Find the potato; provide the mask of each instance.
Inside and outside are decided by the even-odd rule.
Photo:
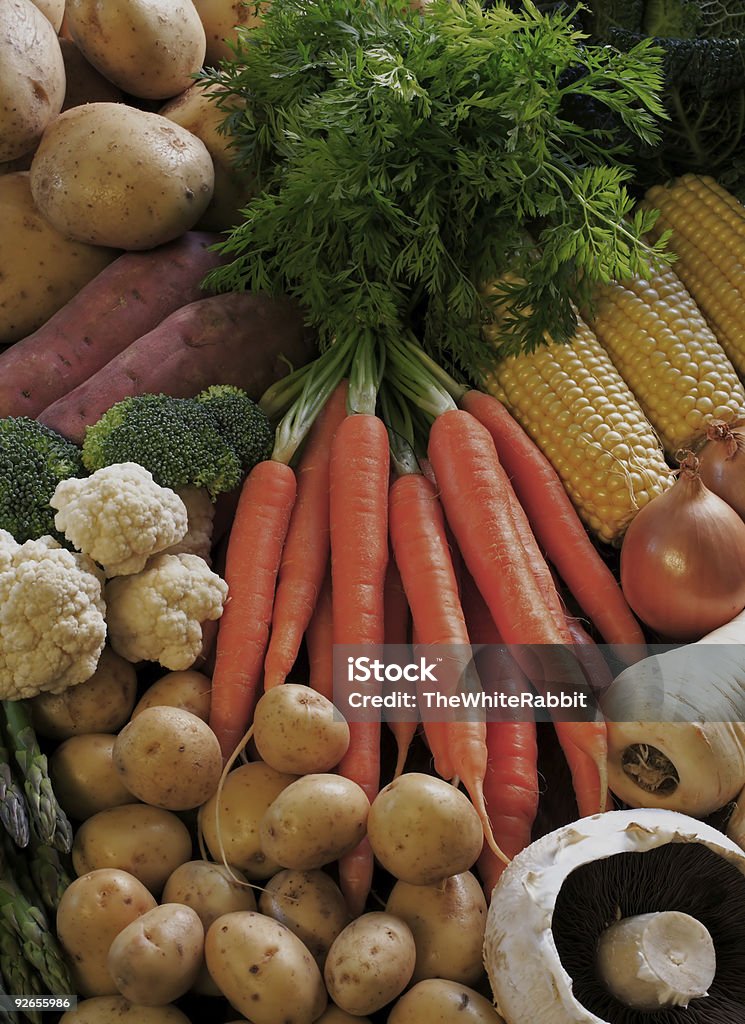
[[[137,918],[157,905],[152,893],[133,875],[118,869],[103,868],[82,874],[67,887],[60,900],[56,917],[57,935],[68,959],[76,992],[82,996],[112,995],[118,992],[107,966],[107,953],[113,940],[119,932]]]
[[[261,847],[266,856],[284,867],[305,871],[319,868],[338,859],[355,848],[364,837],[370,804],[364,790],[354,782],[339,775],[318,773],[302,776],[281,792],[266,811],[260,826]]]
[[[63,740],[73,736],[94,733],[115,733],[128,721],[135,703],[137,688],[137,679],[134,666],[116,654],[107,645],[102,652],[95,672],[87,681],[71,687],[59,694],[41,693],[30,702],[33,725],[38,734],[50,739]]]
[[[212,857],[219,861],[225,860],[244,872],[249,879],[258,880],[269,878],[282,867],[266,855],[262,848],[259,830],[264,815],[273,801],[297,777],[277,772],[260,761],[238,766],[229,773],[220,792],[212,797],[199,809],[199,822],[204,840]]]
[[[80,1001],[75,1009],[67,1012],[60,1019],[59,1024],[133,1024],[134,1019],[139,1024],[190,1024],[189,1018],[175,1006],[152,1007],[140,1006],[134,1007],[132,1003],[120,995],[95,997]]]
[[[117,737],[113,748],[113,762],[122,782],[137,797],[150,805],[170,810],[185,810],[199,806],[217,791],[223,765],[219,741],[208,725],[190,712],[175,707],[152,707],[144,710],[127,724]]]
[[[0,5],[0,162],[13,160],[36,148],[46,128],[59,113],[64,99],[65,79],[63,59],[55,30],[47,17],[29,0],[4,0]]]
[[[209,96],[209,85],[198,81],[180,95],[171,100],[159,110],[160,114],[180,125],[201,139],[212,157],[215,175],[213,197],[196,227],[209,231],[227,230],[239,222],[239,212],[248,202],[255,188],[255,183],[238,169],[234,161],[234,152],[230,147],[230,136],[218,131],[226,116],[226,111],[218,107]]]
[[[234,868],[203,860],[188,862],[178,867],[169,878],[164,887],[161,898],[163,902],[183,904],[192,908],[200,918],[205,932],[216,919],[224,914],[236,911],[256,911],[256,900],[253,890],[245,882],[245,876]],[[203,962],[200,971],[192,986],[192,990],[202,995],[219,996],[219,991]]]
[[[220,61],[233,59],[235,55],[227,41],[235,41],[237,37],[235,26],[254,27],[260,20],[256,12],[257,4],[244,0],[193,0],[206,34],[206,52],[205,63],[210,66],[216,66]]]
[[[504,1024],[503,1020],[489,1000],[474,990],[457,982],[441,979],[422,980],[399,998],[387,1017],[387,1024]]]
[[[329,1005],[322,1015],[317,1020],[314,1024],[371,1024],[369,1018],[351,1014],[333,1005]]]
[[[487,905],[483,891],[476,877],[470,872],[464,872],[432,885],[421,886],[399,881],[394,885],[386,904],[386,911],[405,921],[411,929],[416,944],[416,963],[412,979],[414,983],[427,978],[443,978],[469,985],[477,984],[484,972],[482,950],[487,912]]]
[[[311,1024],[325,1009],[327,998],[321,974],[315,961],[303,943],[288,929],[281,924],[258,913],[246,911],[227,914],[217,919],[208,930],[205,940],[205,956],[208,968],[219,989],[234,1008],[249,1018],[253,1024]]]
[[[35,6],[46,16],[57,34],[61,27],[65,11],[65,0],[32,0]]]
[[[29,171],[16,171],[0,176],[0,267],[0,343],[14,342],[31,333],[65,305],[70,298],[110,263],[118,254],[115,250],[71,240],[48,223],[37,207],[32,196]],[[2,30],[2,7],[0,3],[0,34]]]
[[[192,0],[106,0],[105,5],[98,0],[67,0],[65,25],[72,38],[88,61],[108,79],[125,92],[137,97],[149,99],[165,99],[175,96],[189,87],[203,63],[206,47],[205,32]]]
[[[88,102],[124,102],[124,96],[122,91],[102,75],[88,62],[75,43],[71,39],[59,38],[64,63],[66,82],[65,94],[62,111]]]
[[[179,865],[192,858],[192,841],[188,829],[173,812],[141,804],[130,804],[101,811],[84,821],[75,835],[72,852],[73,867],[78,875],[100,868],[109,867],[127,871],[136,877],[154,894],[159,894],[167,879]]]
[[[45,133],[29,169],[33,198],[41,214],[63,235],[91,244],[135,250],[150,249],[180,236],[199,220],[212,197],[214,173],[211,157],[203,143],[189,132],[160,115],[117,103],[97,102],[82,105],[62,112]]]
[[[83,821],[106,809],[139,802],[122,782],[114,764],[112,754],[116,737],[110,734],[91,733],[69,738],[53,751],[49,760],[49,771],[55,793],[63,809],[73,819]]]
[[[109,949],[107,960],[108,967],[121,994],[137,1005],[162,1006],[176,1000],[190,989],[196,978],[203,961],[204,931],[200,918],[191,907],[176,903],[162,903],[128,925],[115,937]]]
[[[407,924],[390,914],[382,912],[369,912],[355,919],[337,937],[329,950],[324,969],[324,978],[330,998],[342,1009],[354,1015],[370,1014],[380,1009],[400,994],[409,982],[415,966],[416,952],[414,939]]]
[[[351,914],[341,890],[329,875],[319,870],[303,871],[285,870],[278,873],[266,882],[259,899],[260,912],[280,922],[298,936],[314,957],[322,971],[329,950],[336,937],[351,922]]]
[[[201,672],[190,669],[188,670],[167,672],[146,689],[131,714],[132,720],[146,708],[158,706],[172,706],[188,711],[205,721],[209,718],[211,688],[211,680]]]
[[[257,703],[253,719],[255,744],[260,757],[277,770],[294,773],[299,775],[328,772],[339,763],[349,747],[349,725],[325,696],[304,685],[287,683],[280,686],[275,686],[264,693]]]
[[[381,865],[396,878],[417,885],[429,885],[467,870],[475,863],[483,844],[482,824],[474,807],[466,796],[453,786],[434,776],[412,772],[403,774],[383,788],[373,802],[368,819],[368,837],[374,853]]]

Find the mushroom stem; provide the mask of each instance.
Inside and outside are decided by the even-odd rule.
[[[690,1000],[707,995],[716,971],[716,956],[712,936],[701,922],[686,914],[675,911],[639,915],[620,920],[603,932],[598,942],[597,959],[600,976],[613,995],[628,1006],[643,1010],[657,1009],[664,1006],[687,1006]]]

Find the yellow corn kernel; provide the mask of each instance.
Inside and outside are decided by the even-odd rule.
[[[678,256],[674,269],[704,314],[715,335],[741,378],[745,378],[745,208],[711,177],[687,174],[662,186],[655,186],[646,193],[645,204],[661,211],[654,230],[657,236],[665,229],[673,230],[669,246]]]
[[[552,463],[585,525],[603,542],[617,544],[637,511],[666,489],[674,480],[656,435],[637,402],[590,328],[581,319],[574,339],[569,344],[550,343],[532,352],[506,357],[499,362],[485,384],[488,390],[503,402]],[[498,326],[485,326],[484,335],[498,342]]]
[[[690,294],[674,271],[668,268],[656,274],[649,280],[638,279],[601,286],[595,292],[593,312],[586,317],[588,323],[633,393],[669,455],[703,437],[708,423],[715,419],[728,421],[745,413],[745,391],[732,364]]]

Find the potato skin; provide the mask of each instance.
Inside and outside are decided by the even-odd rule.
[[[0,176],[0,265],[4,269],[0,281],[0,343],[9,343],[19,340],[43,324],[85,285],[94,278],[119,254],[116,250],[71,239],[47,222],[34,201],[30,185],[30,171],[16,171]]]
[[[87,681],[69,688],[60,694],[41,693],[30,702],[33,725],[38,734],[50,739],[63,740],[73,736],[94,733],[115,733],[128,721],[135,703],[137,688],[136,672],[133,665],[113,652],[110,647],[104,647],[95,672]]]
[[[132,720],[148,707],[167,706],[181,708],[207,722],[210,708],[211,684],[209,677],[200,672],[191,669],[187,670],[168,672],[155,681],[143,694],[135,706],[131,714]]]
[[[4,0],[0,7],[0,162],[14,160],[35,149],[47,127],[58,114],[62,106],[65,90],[65,74],[62,56],[55,29],[42,11],[29,0]]]
[[[143,99],[168,99],[189,87],[193,76],[202,66],[206,49],[206,39],[204,29],[191,0],[106,0],[105,5],[98,0],[67,0],[65,25],[70,35],[88,61],[106,78],[125,92]]]
[[[65,1013],[60,1019],[59,1024],[132,1024],[135,1011],[137,1024],[190,1024],[189,1020],[181,1010],[174,1006],[153,1007],[137,1006],[136,1011],[132,1003],[120,995],[93,997],[79,1001],[76,1008]]]
[[[274,768],[299,775],[330,772],[341,760],[349,746],[349,725],[325,696],[302,684],[285,683],[267,690],[257,703],[254,714],[254,740],[259,756]]]
[[[470,872],[463,872],[433,885],[425,886],[413,885],[400,881],[395,884],[386,903],[386,911],[406,922],[412,931],[416,947],[416,963],[412,979],[413,984],[427,978],[442,978],[473,986],[484,974],[482,951],[487,912],[486,900],[478,879]]]
[[[134,250],[148,249],[172,240],[192,228],[204,212],[212,196],[214,181],[213,161],[200,139],[162,116],[117,103],[100,102],[81,105],[62,112],[48,128],[32,160],[30,175],[32,195],[41,214],[63,235],[92,244]]]
[[[206,34],[206,49],[205,64],[216,67],[220,60],[234,59],[235,55],[227,41],[235,41],[237,37],[235,26],[254,27],[261,19],[255,14],[255,3],[247,3],[243,0],[193,0]]]
[[[162,903],[128,925],[115,937],[109,949],[107,964],[119,990],[130,1001],[139,1005],[154,1006],[166,1005],[184,995],[191,987],[202,963],[204,942],[204,931],[200,918],[192,908],[176,903]]]
[[[376,1012],[400,994],[409,982],[414,969],[416,954],[414,939],[407,924],[390,914],[382,912],[369,912],[353,920],[337,937],[329,950],[324,969],[324,978],[329,995],[336,1005],[354,1015],[362,1015]]]
[[[503,1020],[489,1000],[474,990],[459,983],[442,979],[427,979],[416,984],[397,1001],[388,1015],[387,1024],[504,1024]]]
[[[329,950],[336,937],[351,921],[351,915],[345,899],[339,887],[329,875],[320,870],[304,871],[285,870],[278,873],[266,882],[259,898],[259,909],[261,913],[280,922],[298,936],[314,957],[322,971]]]
[[[62,807],[69,816],[78,821],[83,821],[104,810],[138,801],[122,782],[115,768],[112,756],[116,737],[112,734],[90,733],[82,735],[73,736],[61,743],[52,753],[49,760],[49,769],[55,793]]]
[[[75,836],[72,852],[73,867],[78,875],[100,868],[109,867],[126,871],[138,878],[153,894],[159,894],[169,875],[179,866],[191,858],[192,840],[188,830],[181,820],[172,812],[142,804],[130,804],[101,811],[82,823]]]
[[[139,799],[153,806],[175,811],[192,809],[204,803],[217,789],[222,769],[222,757],[219,742],[210,727],[198,717],[180,708],[162,706],[145,709],[125,726],[117,736],[113,751],[113,762],[123,784]]]
[[[325,1008],[327,996],[317,964],[302,942],[288,929],[279,923],[254,912],[236,912],[219,917],[208,930],[205,940],[205,957],[209,971],[219,988],[231,1004],[255,1024],[312,1024]]]
[[[138,917],[157,906],[156,900],[143,884],[129,873],[116,869],[103,868],[82,874],[70,884],[63,894],[57,910],[56,923],[58,938],[68,957],[76,992],[81,996],[118,995],[115,982],[108,969],[107,954],[112,941],[119,932]]]

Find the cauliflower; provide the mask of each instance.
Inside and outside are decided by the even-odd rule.
[[[175,544],[170,546],[163,552],[168,554],[189,553],[197,555],[210,564],[215,510],[215,505],[205,488],[187,486],[176,490],[186,507],[188,519],[187,533]]]
[[[132,462],[113,465],[97,471],[87,478],[68,478],[57,485],[50,501],[51,506],[58,510],[54,520],[55,526],[80,551],[88,555],[102,566],[107,577],[134,574],[142,570],[150,556],[163,550],[185,537],[188,523],[186,505],[176,493],[155,483],[151,472]]]
[[[103,576],[93,561],[83,554],[70,552],[48,535],[19,545],[7,531],[0,530],[0,697],[13,700],[33,697],[42,692],[57,693],[87,680],[94,674],[106,639],[105,606],[102,593]]]
[[[202,622],[221,618],[228,590],[227,583],[211,570],[204,559],[192,554],[156,554],[140,574],[112,579],[105,588],[110,644],[114,651],[131,662],[153,661],[170,670],[185,670],[194,664],[202,648]]]

